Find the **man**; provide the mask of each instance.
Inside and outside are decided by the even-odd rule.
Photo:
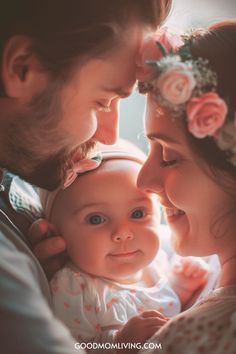
[[[75,157],[79,160],[84,158],[97,141],[107,144],[115,143],[118,132],[118,106],[120,98],[130,95],[135,79],[135,69],[136,57],[144,35],[150,30],[155,29],[168,13],[171,0],[85,0],[8,0],[1,9],[0,18],[1,79],[0,84],[0,166],[11,171],[31,183],[51,190],[58,186],[64,178],[64,167]],[[50,294],[47,281],[41,268],[31,251],[23,234],[19,229],[27,229],[27,221],[17,215],[11,207],[11,197],[6,192],[12,188],[12,181],[8,186],[1,184],[0,237],[0,339],[1,350],[4,354],[13,353],[62,353],[69,354],[75,352],[74,341],[67,330],[53,315],[50,308]]]

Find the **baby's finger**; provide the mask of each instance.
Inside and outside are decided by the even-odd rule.
[[[184,275],[189,277],[190,276],[196,277],[201,276],[202,276],[208,272],[208,266],[204,263],[206,262],[200,262],[200,260],[195,260],[187,265],[184,270]]]
[[[182,270],[179,270],[179,273],[181,273],[185,276],[188,277],[193,276],[193,273],[198,270],[201,266],[199,263],[199,262],[192,258],[188,257],[184,258],[183,257],[180,261],[180,264],[179,268]]]
[[[194,278],[203,277],[205,277],[209,272],[207,268],[199,268],[195,270],[192,275]]]
[[[154,317],[156,318],[151,318],[145,319],[146,323],[145,327],[147,328],[157,326],[162,326],[168,321],[167,317],[166,319],[160,318]]]
[[[147,311],[143,311],[141,314],[141,317],[144,318],[158,318],[156,317],[166,319],[166,317],[160,312],[156,310],[145,310]]]
[[[51,258],[56,256],[66,250],[66,246],[65,242],[63,238],[59,236],[51,236],[53,237],[44,240],[39,243],[35,246],[33,251],[35,255],[38,259],[40,263],[43,263],[47,261]]]

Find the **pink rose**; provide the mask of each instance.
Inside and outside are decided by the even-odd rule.
[[[192,71],[190,67],[183,63],[179,63],[171,67],[163,73],[160,76],[157,82],[157,86],[159,90],[162,97],[173,105],[177,105],[182,104],[188,101],[196,84]]]
[[[213,92],[208,92],[199,97],[195,97],[190,100],[187,106],[186,112],[187,110],[188,127],[189,131],[197,138],[203,138],[214,135],[217,130],[222,126],[225,120],[227,113],[227,107],[223,99],[220,98],[217,93]]]
[[[137,64],[137,79],[140,81],[147,81],[152,78],[153,74],[156,70],[150,65],[146,64],[146,61],[153,60],[158,60],[162,58],[163,54],[159,48],[156,43],[158,41],[164,46],[168,53],[175,52],[178,48],[184,44],[184,43],[180,36],[167,32],[167,28],[163,28],[163,29],[150,36],[145,39],[142,45],[136,62]]]

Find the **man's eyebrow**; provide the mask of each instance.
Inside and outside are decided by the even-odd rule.
[[[124,98],[129,97],[131,95],[132,91],[132,89],[128,90],[124,90],[124,89],[120,87],[116,87],[110,88],[105,87],[101,89],[106,92],[110,92],[108,93],[112,92],[116,93],[119,97]]]
[[[178,145],[180,145],[180,142],[179,142],[173,138],[163,134],[155,133],[150,133],[146,135],[149,140],[159,140],[164,142],[171,143]]]

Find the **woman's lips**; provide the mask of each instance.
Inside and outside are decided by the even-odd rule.
[[[165,208],[165,212],[166,218],[168,222],[168,223],[172,223],[178,221],[184,214],[185,216],[185,212],[181,210],[174,208]]]

